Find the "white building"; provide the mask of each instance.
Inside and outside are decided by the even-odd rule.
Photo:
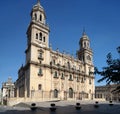
[[[0,88],[0,105],[2,101],[2,93]]]
[[[49,36],[50,28],[47,26],[46,21],[46,17],[45,12],[42,6],[41,5],[39,0],[38,0],[37,4],[33,6],[31,13],[31,18],[29,26],[27,32],[27,48],[25,52],[26,54],[26,60],[25,65],[20,68],[18,74],[18,78],[16,81],[16,98],[19,99],[21,98],[25,100],[39,101],[44,100],[52,100],[56,99],[63,100],[87,99],[93,99],[94,97],[94,76],[91,72],[95,71],[94,70],[93,59],[93,53],[91,48],[90,47],[90,40],[88,36],[87,36],[85,32],[83,32],[82,36],[78,42],[80,48],[77,52],[77,59],[72,56],[68,55],[64,53],[60,53],[57,49],[57,51],[52,50],[52,49],[49,45]]]
[[[14,93],[15,89],[14,91],[15,87],[15,86],[13,82],[12,83],[12,78],[8,78],[8,81],[3,83],[2,84],[2,92],[1,90],[2,94],[1,92],[2,97],[1,95],[2,101],[3,102],[1,103],[6,104],[8,99],[10,98],[14,98]]]

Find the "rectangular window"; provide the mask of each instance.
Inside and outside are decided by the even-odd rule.
[[[89,84],[91,84],[91,79],[89,79]]]
[[[57,77],[57,71],[55,71],[55,77]]]
[[[73,78],[71,74],[70,73],[69,80],[72,81],[73,79]]]
[[[39,56],[41,59],[42,57],[42,53],[40,51]]]
[[[42,76],[43,75],[42,70],[40,67],[38,74],[40,76]]]
[[[38,58],[38,59],[43,60],[43,54],[44,53],[40,52]]]

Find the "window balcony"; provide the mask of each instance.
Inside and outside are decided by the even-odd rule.
[[[59,77],[58,76],[54,76],[54,78],[58,79]]]
[[[69,79],[69,81],[73,81],[73,79]]]
[[[45,59],[41,56],[38,56],[39,61],[40,60],[44,60]]]
[[[38,76],[43,76],[43,74],[42,73],[38,73]]]

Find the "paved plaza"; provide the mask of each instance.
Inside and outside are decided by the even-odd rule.
[[[31,103],[26,103],[28,104],[21,103],[13,107],[4,106],[0,106],[0,114],[119,114],[120,112],[120,104],[118,103],[112,103],[115,105],[111,106],[110,106],[108,102],[99,102],[99,107],[97,108],[94,107],[95,101],[58,101],[54,102],[39,102],[35,104],[39,107],[38,108],[36,111],[31,111],[30,108]],[[49,108],[51,103],[55,103],[57,108],[55,112],[51,112]],[[79,102],[81,104],[81,108],[80,110],[76,110],[75,108],[76,102]]]

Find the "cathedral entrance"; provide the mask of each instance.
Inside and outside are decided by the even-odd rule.
[[[54,98],[58,98],[58,90],[56,88],[54,91]]]
[[[69,88],[69,98],[73,98],[73,89],[71,88]]]

